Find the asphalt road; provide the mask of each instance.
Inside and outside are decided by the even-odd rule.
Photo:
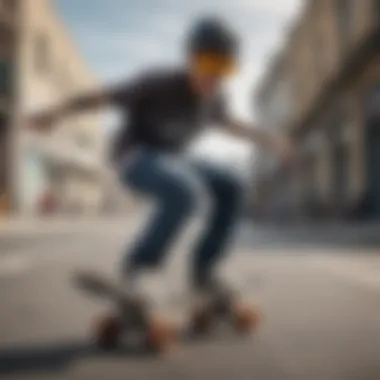
[[[71,285],[70,279],[75,269],[89,267],[111,273],[115,270],[119,253],[132,232],[124,226],[95,226],[86,230],[47,240],[42,236],[33,240],[29,244],[9,245],[0,257],[0,379],[195,379],[288,380],[376,380],[380,378],[380,280],[380,266],[374,251],[367,255],[365,249],[354,247],[349,251],[345,248],[338,251],[310,245],[310,249],[294,249],[295,244],[274,244],[278,238],[273,229],[261,229],[252,236],[252,231],[242,230],[233,255],[226,261],[222,271],[242,291],[246,298],[258,304],[265,315],[265,322],[252,337],[241,338],[226,330],[218,332],[204,341],[183,343],[169,358],[159,359],[145,356],[136,351],[126,350],[111,354],[100,353],[91,345],[89,332],[90,320],[106,306],[81,296]],[[173,289],[182,289],[185,270],[186,240],[176,250],[159,282],[163,288],[168,285],[168,293],[174,295]],[[360,259],[353,258],[355,252],[360,252]]]

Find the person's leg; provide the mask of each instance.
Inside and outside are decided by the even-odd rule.
[[[156,201],[156,209],[152,218],[145,227],[142,234],[138,237],[133,247],[128,251],[123,264],[123,274],[128,276],[137,273],[139,269],[157,267],[163,260],[165,255],[174,239],[184,225],[188,217],[196,206],[198,186],[197,178],[189,167],[178,157],[174,157],[150,151],[145,151],[140,153],[136,160],[126,169],[123,175],[123,181],[135,190],[151,197]]]
[[[206,288],[213,283],[213,269],[222,257],[232,237],[234,230],[239,219],[244,193],[244,187],[242,181],[232,173],[227,170],[209,165],[203,164],[199,164],[197,168],[208,189],[211,196],[212,204],[212,208],[209,221],[203,235],[196,246],[193,260],[192,275],[193,287],[200,289]]]

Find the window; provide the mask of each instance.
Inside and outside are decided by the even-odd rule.
[[[306,195],[309,206],[312,206],[318,195],[318,189],[317,162],[318,164],[316,155],[313,151],[309,156],[305,158],[305,168],[306,190]]]
[[[331,173],[332,177],[331,182],[332,183],[333,197],[337,211],[342,211],[349,194],[349,187],[350,183],[349,172],[349,166],[350,154],[349,143],[350,135],[349,110],[342,105],[337,107],[335,117],[331,120],[330,135],[332,146],[332,169]]]
[[[346,49],[350,41],[352,34],[353,29],[355,25],[355,0],[336,0],[337,24],[338,33],[338,37],[340,41],[341,48],[344,50]]]
[[[374,10],[376,22],[380,22],[380,0],[373,0],[374,6]]]
[[[44,74],[49,70],[49,42],[47,36],[42,34],[40,34],[35,37],[35,65],[36,69],[39,73]]]
[[[377,84],[373,85],[368,92],[368,95],[365,100],[365,109],[366,119],[369,121],[375,121],[377,124],[377,120],[380,120],[380,82]]]
[[[316,25],[316,27],[314,31],[313,45],[314,55],[314,67],[318,78],[319,80],[319,75],[323,75],[325,68],[325,60],[326,55],[324,43],[323,32],[320,28],[320,25]]]
[[[11,71],[10,72],[11,67],[10,63],[6,61],[0,61],[0,95],[8,95],[10,91]]]
[[[305,87],[304,88],[305,81],[303,76],[302,73],[301,65],[299,63],[298,66],[294,72],[295,72],[294,82],[295,84],[297,96],[297,101],[302,103],[303,101],[303,99]]]
[[[1,195],[1,191],[6,187],[7,177],[7,168],[9,165],[9,160],[7,160],[8,152],[7,146],[8,140],[8,129],[9,131],[7,119],[4,115],[0,115],[0,197]]]

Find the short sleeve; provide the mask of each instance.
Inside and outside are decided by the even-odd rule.
[[[136,78],[136,79],[124,81],[119,84],[111,86],[106,90],[106,94],[109,99],[113,103],[117,105],[124,105],[124,106],[132,104],[136,102],[143,97],[144,93],[147,91],[148,85],[144,79],[145,78]]]
[[[152,70],[140,74],[133,78],[128,80],[126,80],[117,85],[112,86],[107,90],[107,95],[112,102],[117,105],[128,106],[136,103],[144,98],[158,87],[161,81],[161,77],[156,71]]]

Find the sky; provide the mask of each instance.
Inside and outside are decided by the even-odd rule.
[[[231,112],[238,117],[248,120],[255,120],[252,92],[265,70],[268,60],[281,44],[288,28],[300,8],[301,0],[79,0],[56,0],[58,10],[88,63],[103,82],[114,82],[121,78],[128,77],[141,70],[157,64],[174,64],[181,63],[183,56],[183,40],[189,27],[197,17],[209,14],[218,14],[227,20],[242,38],[241,66],[238,75],[227,85]],[[219,151],[223,150],[221,139],[217,144]]]

